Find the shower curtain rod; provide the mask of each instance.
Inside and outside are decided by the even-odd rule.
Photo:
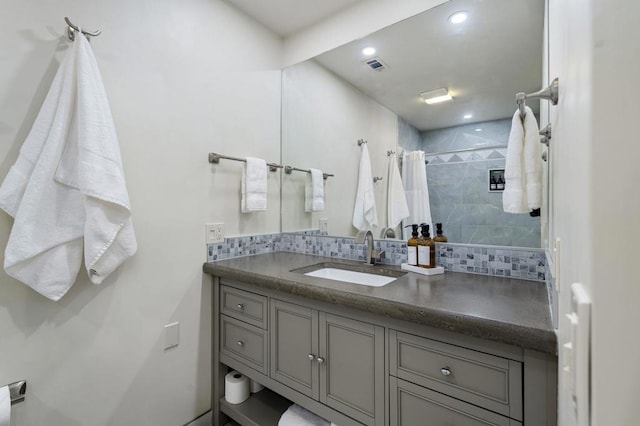
[[[475,151],[489,149],[506,149],[508,145],[491,145],[489,146],[482,146],[455,150],[445,151],[433,153],[425,152],[425,156],[434,156],[448,154],[452,154],[464,152]]]

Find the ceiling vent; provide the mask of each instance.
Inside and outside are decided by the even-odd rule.
[[[382,71],[388,68],[388,66],[378,57],[374,57],[364,60],[363,63],[365,64],[370,68],[375,71]]]

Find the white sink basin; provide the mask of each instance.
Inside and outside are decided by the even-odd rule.
[[[347,270],[327,267],[304,273],[304,275],[309,276],[322,278],[339,281],[352,283],[377,287],[383,286],[391,282],[395,281],[398,277],[393,277],[368,273]]]

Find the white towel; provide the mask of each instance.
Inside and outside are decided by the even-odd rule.
[[[505,188],[503,194],[503,210],[508,213],[527,213],[534,209],[540,208],[542,199],[542,177],[541,148],[539,140],[539,129],[535,116],[529,107],[525,107],[525,116],[522,120],[519,110],[514,113],[508,142],[505,169]]]
[[[10,392],[8,386],[0,387],[0,426],[10,426],[11,412],[11,401]]]
[[[324,182],[323,171],[316,169],[310,169],[310,173],[307,173],[307,177],[305,183],[305,212],[310,212],[323,211],[325,207],[324,192]]]
[[[403,219],[409,217],[409,210],[403,185],[398,166],[396,153],[389,155],[388,184],[388,198],[387,202],[388,222],[388,227],[393,228],[397,227]]]
[[[359,230],[369,230],[377,225],[377,213],[375,201],[374,190],[370,159],[368,149],[366,144],[362,144],[356,197],[352,223]]]
[[[279,419],[278,426],[330,426],[330,422],[314,414],[298,405],[294,404],[287,409]]]
[[[85,37],[76,37],[72,47],[63,60],[41,109],[15,163],[0,188],[0,207],[15,218],[6,249],[4,266],[7,274],[23,282],[50,299],[59,300],[75,282],[81,265],[83,248],[86,268],[93,283],[99,284],[124,261],[136,252],[137,247],[130,212],[130,207],[115,129],[95,58]]]
[[[247,156],[243,171],[242,185],[241,212],[246,213],[260,211],[266,211],[267,207],[267,166],[265,160]]]
[[[407,203],[409,210],[409,217],[406,224],[418,224],[425,223],[429,225],[431,230],[433,230],[430,202],[429,190],[427,180],[425,161],[425,153],[422,151],[406,152],[403,156],[402,180],[404,184]],[[404,228],[404,239],[408,239],[411,234],[411,228]]]

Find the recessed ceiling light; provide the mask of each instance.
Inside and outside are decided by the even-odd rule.
[[[478,132],[482,131],[484,129],[480,128],[476,128],[475,131]]]
[[[473,115],[471,114],[466,114],[462,117],[465,119],[469,119],[473,117]]]
[[[449,22],[453,24],[459,24],[465,21],[468,17],[468,12],[464,11],[459,11],[449,16],[448,21]]]
[[[362,50],[363,55],[370,56],[376,53],[376,52],[375,48],[371,47],[367,47]]]
[[[443,88],[439,89],[433,90],[432,91],[420,93],[426,104],[432,104],[444,102],[453,100],[453,98],[448,92],[447,88]]]

